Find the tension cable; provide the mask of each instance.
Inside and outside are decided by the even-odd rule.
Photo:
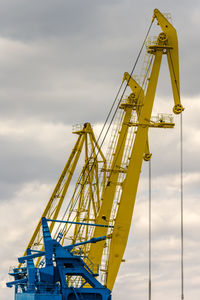
[[[149,277],[148,294],[148,299],[151,300],[151,258],[152,260],[151,253],[151,224],[152,226],[151,218],[152,220],[151,211],[152,213],[151,206],[151,158],[149,161]]]
[[[184,222],[183,215],[183,121],[182,114],[180,114],[180,179],[181,205],[181,300],[185,299],[184,298],[184,229],[183,220]]]

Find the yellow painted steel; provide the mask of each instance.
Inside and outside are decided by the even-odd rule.
[[[114,151],[111,166],[108,177],[106,186],[105,191],[102,195],[102,204],[96,222],[97,224],[101,224],[108,225],[110,221],[110,217],[113,205],[113,201],[115,196],[118,179],[120,172],[122,171],[121,164],[124,153],[125,146],[129,125],[130,120],[133,109],[137,107],[143,103],[144,92],[141,88],[133,78],[129,82],[133,83],[132,88],[133,93],[129,96],[126,102],[121,104],[119,108],[124,109],[124,117],[122,122],[120,131],[118,134],[118,139],[116,147]],[[101,261],[105,242],[103,241],[95,244],[91,244],[89,254],[89,258],[96,264],[101,264]],[[103,227],[96,227],[94,231],[94,237],[102,236],[107,234],[108,229]]]
[[[142,163],[143,155],[144,155],[148,132],[156,89],[162,56],[163,54],[167,54],[174,99],[175,105],[173,110],[175,114],[182,112],[183,108],[180,102],[179,75],[178,52],[177,34],[174,28],[157,9],[154,12],[154,16],[158,21],[163,31],[158,37],[156,44],[149,47],[148,51],[154,56],[154,60],[145,97],[144,102],[138,122],[138,127],[127,172],[126,177],[122,186],[122,192],[119,206],[116,217],[114,229],[112,235],[108,264],[107,287],[112,290],[125,250],[128,238],[135,201]]]
[[[105,190],[106,175],[105,170],[102,174],[102,181],[99,180],[99,175],[100,171],[99,168],[102,164],[102,169],[106,170],[106,160],[96,140],[92,128],[88,122],[87,133],[88,133],[85,137],[85,163],[83,167],[82,171],[76,184],[75,190],[68,213],[66,216],[66,221],[72,220],[78,222],[84,222],[88,223],[92,221],[92,223],[96,222],[97,215],[98,215],[102,200],[99,195]],[[74,243],[84,241],[90,239],[93,232],[93,228],[89,228],[80,224],[76,224],[74,227],[73,234],[71,241]],[[69,239],[69,232],[72,225],[66,224],[63,235],[61,243],[62,245],[66,239]],[[81,249],[85,252],[87,251],[88,245],[84,245]]]
[[[139,126],[137,132],[134,143],[125,181],[123,183],[122,189],[122,193],[119,206],[117,213],[114,229],[112,235],[111,243],[110,248],[108,268],[107,287],[112,290],[115,281],[123,256],[125,250],[132,217],[135,200],[139,179],[143,157],[145,150],[146,143],[148,132],[148,120],[150,120],[156,88],[160,66],[162,55],[162,51],[156,51],[155,58],[147,91],[144,104],[138,121],[147,125]]]
[[[125,71],[123,80],[126,80],[128,85],[134,93],[135,84],[135,80],[132,77],[127,71],[126,73]],[[139,97],[138,102],[138,104],[136,108],[137,116],[138,117],[139,117],[142,107],[144,103],[144,92],[143,90],[141,97]],[[143,157],[145,161],[149,161],[152,155],[149,150],[149,145],[148,138],[147,138],[145,150],[144,157]],[[129,124],[130,126],[130,123]]]
[[[159,35],[159,39],[164,42],[165,46],[165,52],[167,55],[168,64],[169,68],[172,87],[173,94],[175,105],[173,108],[173,113],[177,114],[181,113],[184,109],[180,102],[180,90],[179,69],[179,63],[178,42],[177,33],[175,28],[173,26],[158,9],[155,9],[154,12],[153,19],[156,18],[158,22],[158,24],[161,28],[164,31]]]

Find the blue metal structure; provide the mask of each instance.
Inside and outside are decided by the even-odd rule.
[[[106,237],[93,238],[85,242],[65,246],[61,246],[59,242],[51,237],[46,218],[42,218],[42,223],[44,246],[45,251],[37,251],[29,249],[27,251],[27,255],[19,258],[18,259],[20,263],[25,263],[26,267],[14,268],[12,273],[8,273],[14,277],[14,281],[7,283],[7,287],[15,286],[15,300],[111,300],[111,294],[110,290],[103,286],[96,278],[98,275],[98,270],[86,256],[82,257],[81,252],[74,251],[75,247],[88,243],[95,243],[106,239]],[[39,267],[35,267],[33,259],[41,256],[45,257]],[[76,285],[74,287],[71,278],[75,278]],[[89,264],[85,262],[89,260]]]

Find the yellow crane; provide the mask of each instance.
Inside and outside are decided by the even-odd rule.
[[[56,227],[54,221],[50,222],[50,231],[60,240],[61,244],[83,242],[91,238],[96,238],[107,235],[107,241],[103,240],[97,243],[85,244],[80,247],[87,257],[86,263],[92,262],[100,267],[102,275],[102,282],[112,291],[126,246],[131,223],[143,158],[146,162],[152,157],[149,150],[148,135],[149,128],[174,128],[172,115],[161,114],[156,118],[152,118],[152,111],[157,85],[161,63],[163,54],[167,57],[174,101],[173,113],[178,114],[184,111],[180,101],[179,63],[177,32],[169,21],[159,10],[155,8],[152,21],[156,20],[162,31],[152,43],[148,43],[146,49],[147,61],[143,78],[141,83],[137,82],[131,74],[125,73],[123,77],[123,83],[130,88],[131,92],[129,96],[121,99],[119,104],[113,133],[109,147],[109,155],[105,158],[98,140],[94,136],[92,127],[88,122],[74,131],[78,138],[49,201],[30,240],[24,255],[26,254],[28,248],[43,250],[41,231],[42,218],[57,219],[72,180],[81,156],[84,160],[84,164],[76,183],[67,208],[63,215],[64,225]],[[76,279],[67,277],[69,282],[73,280],[73,285]],[[88,224],[97,224],[102,226],[88,226]],[[37,258],[38,265],[41,258]]]

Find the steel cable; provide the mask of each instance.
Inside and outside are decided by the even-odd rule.
[[[182,113],[180,116],[180,179],[181,197],[181,299],[183,300],[184,298],[184,221],[183,198],[183,122]]]
[[[181,210],[181,225],[181,230],[180,228],[181,234],[181,300],[184,300],[184,218],[183,199],[183,122],[182,113],[180,113],[180,198],[181,204],[180,202]],[[169,49],[169,55],[172,67],[175,83],[175,84],[179,98],[180,100],[180,91],[178,86],[177,81],[175,74],[175,71],[172,58],[171,56],[171,52]]]
[[[149,161],[149,278],[148,295],[148,299],[151,300],[151,293],[152,295],[151,288],[151,258],[152,260],[151,253],[151,226],[152,222],[151,221],[152,217],[151,212],[152,212],[151,199],[151,158]]]

